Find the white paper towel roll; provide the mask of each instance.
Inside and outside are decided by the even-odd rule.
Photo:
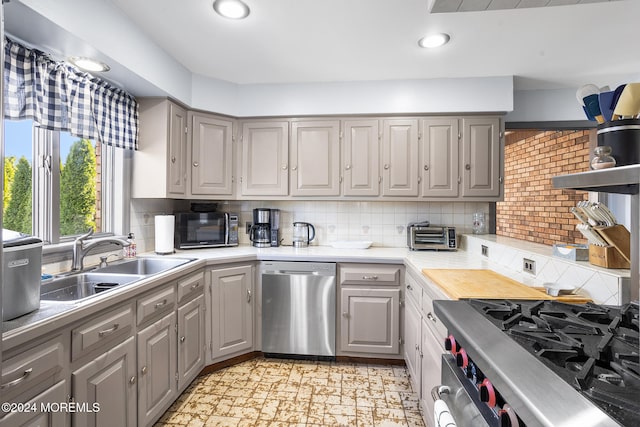
[[[452,416],[446,403],[442,400],[436,400],[434,403],[434,422],[436,427],[456,427],[456,423]]]
[[[174,223],[175,219],[173,215],[157,215],[155,218],[155,252],[158,254],[170,254],[174,252]]]

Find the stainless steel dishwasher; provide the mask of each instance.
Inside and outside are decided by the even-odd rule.
[[[335,356],[336,268],[336,263],[296,262],[280,262],[262,261],[260,267],[262,286],[262,351],[267,355]]]

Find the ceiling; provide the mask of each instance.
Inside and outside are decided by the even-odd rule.
[[[211,0],[107,0],[114,4],[159,46],[193,73],[239,84],[264,84],[310,82],[333,82],[470,77],[515,76],[515,89],[539,89],[574,88],[587,83],[617,85],[632,76],[640,77],[640,59],[637,44],[640,39],[640,0],[626,0],[543,7],[446,13],[429,13],[434,0],[245,0],[251,9],[250,17],[240,21],[225,19],[214,13]],[[416,41],[429,32],[445,32],[451,35],[451,42],[438,50],[421,49]],[[451,0],[437,0],[436,3],[451,3]],[[489,4],[490,0],[477,0]]]

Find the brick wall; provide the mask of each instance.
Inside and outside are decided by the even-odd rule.
[[[577,221],[569,209],[579,201],[588,199],[586,192],[552,188],[551,178],[557,175],[581,172],[589,170],[590,153],[590,140],[595,141],[595,131],[581,130],[577,131],[519,131],[507,134],[505,142],[505,201],[497,203],[496,234],[509,237],[549,245],[556,243],[586,243],[585,239],[575,228]]]

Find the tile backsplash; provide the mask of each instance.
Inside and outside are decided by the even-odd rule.
[[[249,236],[245,232],[245,224],[252,221],[252,212],[254,208],[275,208],[281,210],[280,226],[282,243],[289,246],[292,242],[292,224],[296,221],[310,222],[316,228],[316,237],[311,245],[327,245],[336,240],[367,240],[373,242],[373,246],[406,247],[406,227],[408,223],[426,220],[433,224],[455,226],[461,234],[470,231],[473,212],[489,213],[489,204],[481,202],[398,202],[356,201],[230,201],[219,203],[218,210],[238,213],[240,217],[239,238],[241,244],[250,244]],[[189,201],[153,199],[134,199],[131,205],[131,231],[135,233],[139,252],[145,252],[154,250],[154,216],[189,209]]]

